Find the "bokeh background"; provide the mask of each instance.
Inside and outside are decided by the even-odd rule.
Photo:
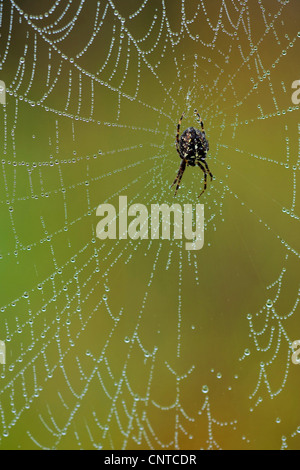
[[[298,0],[125,0],[0,0],[0,79],[6,84],[6,104],[0,104],[0,146],[2,165],[0,188],[1,233],[0,262],[1,282],[0,339],[6,343],[6,365],[0,365],[0,449],[300,449],[300,413],[299,404],[300,366],[291,363],[292,342],[300,338],[300,286],[299,169],[299,105],[292,102],[292,83],[299,79],[300,4]],[[197,124],[193,109],[200,111],[211,147],[207,161],[215,178],[200,201],[205,205],[205,246],[200,252],[186,252],[183,240],[98,240],[96,208],[106,202],[118,207],[119,196],[127,196],[130,204],[197,204],[204,178],[199,168],[187,168],[176,200],[170,186],[181,163],[175,148],[176,125],[183,110],[186,114],[182,129]]]

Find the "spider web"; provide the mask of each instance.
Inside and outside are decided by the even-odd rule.
[[[6,345],[6,362],[0,374],[0,448],[193,449],[246,448],[299,448],[300,419],[296,414],[300,371],[291,361],[292,341],[299,338],[299,208],[297,194],[300,164],[299,106],[292,104],[291,83],[298,78],[299,33],[295,18],[300,12],[297,0],[256,0],[126,1],[108,0],[0,1],[0,78],[5,84],[6,102],[0,104],[2,169],[0,192],[1,212],[1,270],[2,274],[0,336]],[[205,206],[205,248],[198,252],[186,252],[183,240],[103,240],[96,239],[97,205],[110,202],[118,208],[118,197],[126,194],[129,204],[173,203],[173,190],[168,189],[180,165],[175,145],[176,126],[182,111],[187,112],[182,126],[197,125],[193,110],[199,109],[210,142],[209,165],[215,177],[202,199]],[[179,204],[196,203],[203,175],[188,168],[177,197]]]

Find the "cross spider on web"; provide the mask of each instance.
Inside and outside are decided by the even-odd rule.
[[[209,145],[204,128],[203,122],[197,110],[194,111],[199,120],[201,125],[201,131],[192,127],[190,127],[183,132],[179,139],[181,124],[185,113],[182,114],[177,127],[176,144],[176,148],[179,155],[182,160],[177,176],[171,187],[173,187],[177,182],[175,193],[175,197],[179,188],[183,174],[187,166],[195,166],[196,163],[200,167],[204,174],[204,188],[199,197],[207,190],[207,175],[208,173],[213,181],[213,176],[208,167],[206,160],[207,153],[209,150]]]

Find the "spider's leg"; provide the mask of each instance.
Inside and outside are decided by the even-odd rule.
[[[206,132],[204,130],[204,125],[201,117],[196,108],[195,111],[194,111],[197,116],[199,119],[201,125],[202,131]]]
[[[177,127],[176,142],[176,149],[181,158],[182,158],[181,156],[179,143],[180,129],[182,121],[184,117],[185,113],[183,113],[180,119]]]
[[[208,165],[206,161],[204,161],[205,166],[207,171],[209,174],[211,178],[211,180],[213,180],[213,176],[210,170],[209,169]]]
[[[173,187],[177,182],[177,184],[174,196],[176,195],[180,185],[182,177],[186,167],[186,161],[183,159],[180,166],[176,179],[175,178],[174,182],[171,187]]]
[[[200,198],[202,194],[206,191],[207,187],[207,174],[206,170],[203,165],[199,162],[197,162],[198,166],[200,167],[204,174],[204,188],[200,195],[198,197]]]
[[[186,166],[185,164],[185,160],[183,160],[184,164],[184,166],[183,170],[181,170],[178,180],[174,195],[175,197],[176,195],[180,185],[183,174]]]

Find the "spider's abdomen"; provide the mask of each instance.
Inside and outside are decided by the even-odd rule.
[[[185,158],[190,166],[195,166],[195,163],[201,159],[205,158],[207,153],[209,149],[209,144],[205,134],[206,133],[192,127],[190,127],[184,131],[180,138],[180,151],[182,158]]]

